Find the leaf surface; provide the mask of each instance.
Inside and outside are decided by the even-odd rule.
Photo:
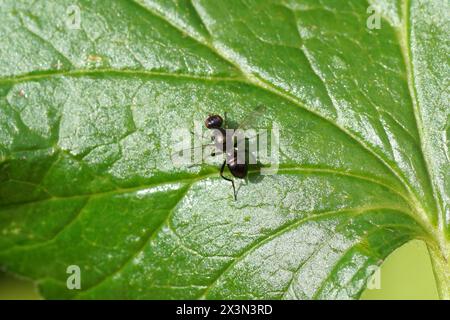
[[[411,239],[425,240],[433,254],[442,298],[450,296],[449,279],[450,168],[449,163],[450,119],[448,90],[450,65],[448,58],[450,33],[448,1],[331,1],[303,0],[269,1],[145,0],[89,1],[4,1],[0,4],[1,34],[5,36],[0,45],[0,264],[7,270],[36,280],[45,298],[295,299],[358,298],[369,276],[390,252]],[[191,126],[211,113],[227,114],[233,122],[240,123],[258,105],[265,105],[265,113],[251,124],[257,128],[281,127],[280,168],[276,175],[263,176],[252,170],[249,181],[238,183],[238,201],[234,201],[230,184],[219,177],[219,166],[175,167],[171,161],[173,128]],[[67,290],[67,266],[78,265],[82,271],[81,290]],[[381,29],[366,28],[369,4],[381,11]],[[80,29],[67,27],[67,8],[73,4],[80,8]]]

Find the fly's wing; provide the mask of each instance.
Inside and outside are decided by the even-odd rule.
[[[262,115],[266,112],[267,108],[263,105],[259,105],[251,112],[245,117],[237,127],[234,134],[233,135],[233,139],[236,135],[236,130],[243,131],[251,129],[253,129],[257,131],[258,128],[252,128],[252,127]],[[255,143],[258,135],[257,133],[253,134],[255,135],[247,136],[245,138],[247,142],[248,143]]]
[[[199,165],[202,164],[204,160],[206,160],[211,157],[214,157],[218,155],[222,155],[224,153],[220,150],[218,150],[215,143],[211,142],[212,143],[202,143],[198,145],[191,146],[187,148],[182,148],[175,151],[172,148],[171,158],[173,162],[176,157],[183,157],[187,153],[189,154],[191,159],[194,158],[194,164],[188,167]],[[183,162],[182,164],[188,164]]]
[[[257,119],[263,115],[267,109],[264,105],[259,105],[242,120],[235,130],[242,130],[251,129],[251,125],[255,123]]]
[[[259,117],[263,115],[267,108],[263,105],[259,105],[250,112],[238,125],[235,130],[245,130],[252,129],[251,127],[256,121]],[[202,151],[208,150],[207,151],[208,156],[220,155],[224,153],[217,149],[214,143],[210,143],[206,144],[202,144],[201,146],[192,147],[176,151],[171,154],[172,160],[174,156],[180,155],[185,152],[189,150],[195,153],[198,149],[203,149]],[[251,140],[256,142],[257,134],[245,138],[247,145]],[[195,138],[196,134],[191,132]],[[236,136],[233,134],[233,138]],[[255,130],[258,128],[254,128]]]
[[[234,143],[238,153],[243,152],[240,157],[245,157],[247,163],[254,164],[255,154],[257,150],[258,136],[258,129],[255,125],[260,117],[263,116],[267,109],[264,105],[259,105],[250,112],[237,127],[234,132],[233,137]],[[238,136],[237,132],[241,132],[246,131],[244,136]],[[249,133],[248,130],[254,130],[254,133]]]

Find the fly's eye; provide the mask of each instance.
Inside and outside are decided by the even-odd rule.
[[[222,117],[218,116],[216,116],[215,121],[217,127],[220,128],[222,126],[223,122],[223,121]]]
[[[223,120],[221,116],[217,115],[210,115],[205,121],[205,126],[209,129],[216,129],[221,127],[223,123]]]

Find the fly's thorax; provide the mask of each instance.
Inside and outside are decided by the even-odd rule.
[[[220,151],[225,151],[226,149],[226,133],[225,129],[221,128],[216,128],[211,130],[211,140],[213,143],[216,149]]]

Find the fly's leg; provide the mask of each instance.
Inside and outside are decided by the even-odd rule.
[[[235,202],[237,199],[235,187],[234,180],[226,177],[223,175],[226,163],[226,160],[225,160],[222,165],[220,172],[220,176],[225,180],[230,181],[232,184],[234,196]]]

